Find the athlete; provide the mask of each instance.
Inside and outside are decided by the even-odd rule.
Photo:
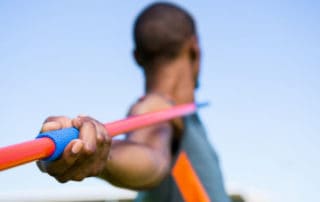
[[[80,181],[85,178],[94,176],[105,180],[117,186],[140,191],[136,200],[140,202],[178,202],[182,201],[195,202],[229,202],[224,186],[217,156],[207,139],[206,133],[196,113],[189,116],[171,121],[153,125],[127,134],[125,140],[112,140],[109,136],[102,123],[88,116],[79,116],[73,119],[61,116],[57,117],[49,117],[42,126],[42,132],[69,127],[76,127],[80,130],[79,138],[70,142],[65,149],[61,158],[52,162],[38,161],[38,165],[41,170],[56,178],[60,182],[66,182],[70,180]],[[134,25],[134,40],[135,44],[134,55],[136,61],[143,71],[145,78],[145,95],[136,102],[131,108],[128,116],[164,109],[180,104],[195,102],[195,90],[198,86],[198,78],[200,58],[200,50],[194,21],[190,14],[183,9],[171,3],[154,3],[143,10],[137,18]]]

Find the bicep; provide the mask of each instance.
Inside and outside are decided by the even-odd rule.
[[[167,155],[171,155],[171,145],[173,133],[173,128],[169,122],[166,122],[158,124],[138,130],[137,130],[129,134],[127,134],[126,139],[137,144],[141,144],[146,146],[153,150],[155,150],[155,152],[159,152]]]
[[[127,139],[131,141],[139,144],[143,144],[153,149],[168,153],[170,156],[171,152],[171,146],[173,138],[174,132],[173,126],[171,122],[167,121],[137,130],[127,135]],[[146,96],[137,103],[130,108],[129,115],[137,115],[146,113],[154,111],[157,111],[172,107],[172,103],[169,103],[161,97],[157,95],[150,95]]]

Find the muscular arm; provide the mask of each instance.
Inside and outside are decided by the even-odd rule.
[[[122,141],[113,141],[112,144],[106,168],[100,177],[105,179],[115,185],[128,188],[137,189],[142,189],[149,188],[156,185],[169,173],[170,169],[171,153],[170,149],[172,128],[169,123],[164,123],[140,130],[128,135],[127,139]]]
[[[142,129],[133,132],[127,135],[126,139],[122,141],[113,141],[109,155],[107,166],[101,177],[118,186],[136,189],[140,189],[149,188],[158,184],[170,171],[171,153],[171,144],[173,133],[173,128],[169,122],[158,124]],[[132,107],[130,111],[130,115],[135,115],[170,107],[169,103],[161,97],[154,95],[149,95]]]
[[[62,157],[53,162],[38,161],[38,165],[41,170],[56,178],[60,182],[66,182],[70,180],[74,180],[79,181],[87,177],[95,176],[106,180],[115,185],[127,188],[136,189],[145,189],[150,188],[158,184],[165,176],[169,174],[171,159],[171,144],[173,137],[173,128],[170,122],[160,123],[134,132],[127,135],[125,140],[111,140],[102,124],[91,118],[82,116],[71,120],[65,117],[50,117],[43,126],[42,131],[55,130],[66,127],[75,127],[80,130],[79,139],[74,140],[68,144],[63,153]],[[135,115],[158,110],[172,106],[162,99],[156,96],[149,96],[135,105],[130,112],[131,115]]]

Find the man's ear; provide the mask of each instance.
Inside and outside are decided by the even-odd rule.
[[[200,58],[201,56],[200,49],[198,41],[197,36],[192,36],[190,40],[190,47],[189,51],[190,55],[190,59],[192,66],[194,70],[194,73],[197,75],[199,71],[200,65]]]
[[[136,49],[134,49],[133,53],[135,60],[139,66],[143,66],[143,61],[142,56],[138,50]]]
[[[195,84],[195,88],[198,88],[199,84],[199,80],[200,64],[200,58],[201,56],[200,49],[198,41],[197,36],[193,36],[190,38],[189,45],[189,56],[192,70],[193,74],[193,76]]]
[[[200,50],[197,37],[196,36],[192,36],[190,40],[190,58],[192,63],[196,62],[197,64],[200,60]]]

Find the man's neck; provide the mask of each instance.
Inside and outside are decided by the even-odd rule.
[[[157,67],[152,67],[152,69],[156,69],[156,72],[146,72],[146,93],[155,93],[163,95],[168,97],[173,100],[176,104],[180,104],[194,102],[194,90],[195,82],[192,73],[192,68],[190,62],[185,58],[179,58],[170,63],[164,64]]]

